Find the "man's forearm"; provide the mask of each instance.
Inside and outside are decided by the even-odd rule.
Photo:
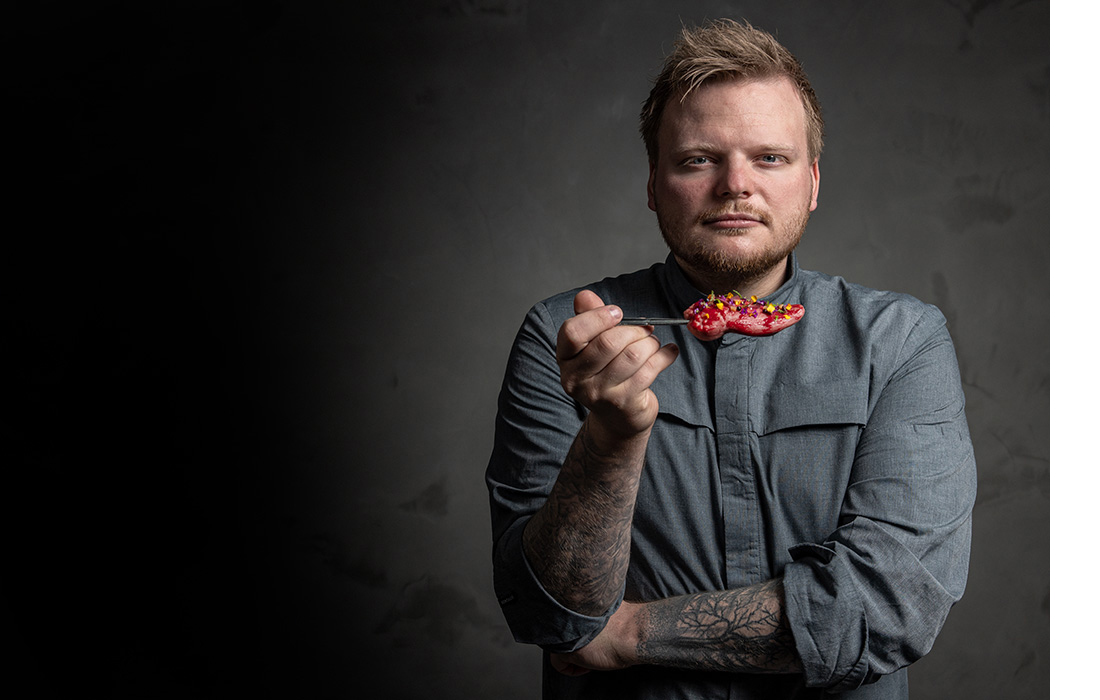
[[[636,647],[637,663],[703,670],[770,673],[796,673],[802,670],[784,608],[782,583],[778,578],[763,583],[736,590],[693,594],[642,604],[635,610]]]
[[[629,562],[631,525],[648,432],[629,440],[610,441],[587,420],[583,425],[567,457],[548,500],[526,525],[523,538],[524,550],[542,585],[564,606],[579,613],[593,616],[602,614],[614,603],[622,588]]]

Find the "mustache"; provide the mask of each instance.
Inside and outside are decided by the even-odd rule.
[[[704,211],[698,217],[696,223],[701,224],[726,216],[737,214],[742,215],[746,215],[756,219],[766,225],[772,224],[771,217],[766,212],[755,207],[745,202],[737,202],[731,205]]]

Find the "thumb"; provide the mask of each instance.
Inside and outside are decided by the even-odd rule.
[[[593,292],[589,290],[582,290],[574,297],[574,310],[575,314],[579,314],[583,312],[599,308],[605,305],[601,298]]]

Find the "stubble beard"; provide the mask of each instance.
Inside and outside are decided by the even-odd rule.
[[[752,254],[743,255],[730,253],[708,243],[705,237],[691,235],[695,226],[722,213],[744,213],[757,217],[762,223],[770,228],[773,223],[772,217],[742,203],[736,206],[705,212],[697,218],[696,223],[685,231],[662,215],[660,207],[657,207],[658,224],[665,242],[676,257],[693,270],[712,279],[725,279],[732,289],[739,285],[745,287],[769,274],[791,254],[798,245],[808,223],[810,213],[808,205],[796,218],[783,222],[780,229],[765,248]],[[732,230],[727,236],[745,235]]]

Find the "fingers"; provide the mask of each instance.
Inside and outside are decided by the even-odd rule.
[[[630,326],[596,326],[597,330],[589,337],[591,331],[589,327],[582,327],[579,323],[570,325],[570,321],[581,321],[582,317],[575,317],[564,323],[559,333],[559,341],[557,353],[559,365],[569,365],[572,371],[582,375],[592,375],[600,372],[619,355],[630,348],[632,355],[643,352],[641,347],[631,347],[638,343],[654,337],[652,327]]]
[[[623,340],[623,335],[613,328],[591,342],[583,352],[570,360],[560,363],[562,384],[567,393],[587,408],[609,419],[624,432],[638,432],[649,426],[656,417],[656,400],[649,388],[656,376],[674,362],[678,355],[678,349],[674,344],[664,345],[648,331],[640,338]]]
[[[598,373],[608,385],[621,386],[628,392],[638,392],[648,387],[659,373],[672,364],[678,354],[678,348],[673,343],[663,346],[657,337],[651,334],[643,338],[628,344],[621,351],[614,355]]]
[[[566,322],[559,331],[558,361],[562,374],[562,381],[568,393],[574,394],[574,388],[599,375],[602,384],[614,386],[625,382],[646,365],[654,355],[661,352],[661,343],[653,334],[653,327],[604,325],[593,319],[583,319],[581,315]],[[650,377],[640,388],[646,387],[657,373],[646,373]],[[668,365],[659,361],[660,369]],[[588,336],[596,328],[594,337]],[[586,313],[591,314],[600,312],[595,310]],[[582,325],[585,320],[593,322]]]
[[[656,401],[649,387],[658,374],[672,364],[678,355],[678,348],[671,344],[663,346],[651,326],[618,326],[622,313],[618,307],[604,304],[597,294],[583,290],[573,299],[576,316],[564,322],[559,330],[557,353],[562,385],[566,392],[583,405],[609,421],[607,425],[622,434],[636,433],[646,429],[656,418]]]
[[[583,675],[590,672],[590,669],[579,666],[566,660],[565,656],[551,652],[550,659],[550,663],[555,670],[564,675],[571,676],[576,676]]]
[[[616,327],[622,317],[622,309],[612,305],[604,305],[597,295],[586,290],[576,295],[574,302],[575,316],[565,321],[559,330],[557,349],[557,358],[559,362],[575,357],[585,350],[589,344],[603,333]],[[636,332],[629,335],[622,335],[623,339],[638,339],[645,336],[645,332]],[[628,333],[631,329],[645,331],[644,327],[623,327]]]

